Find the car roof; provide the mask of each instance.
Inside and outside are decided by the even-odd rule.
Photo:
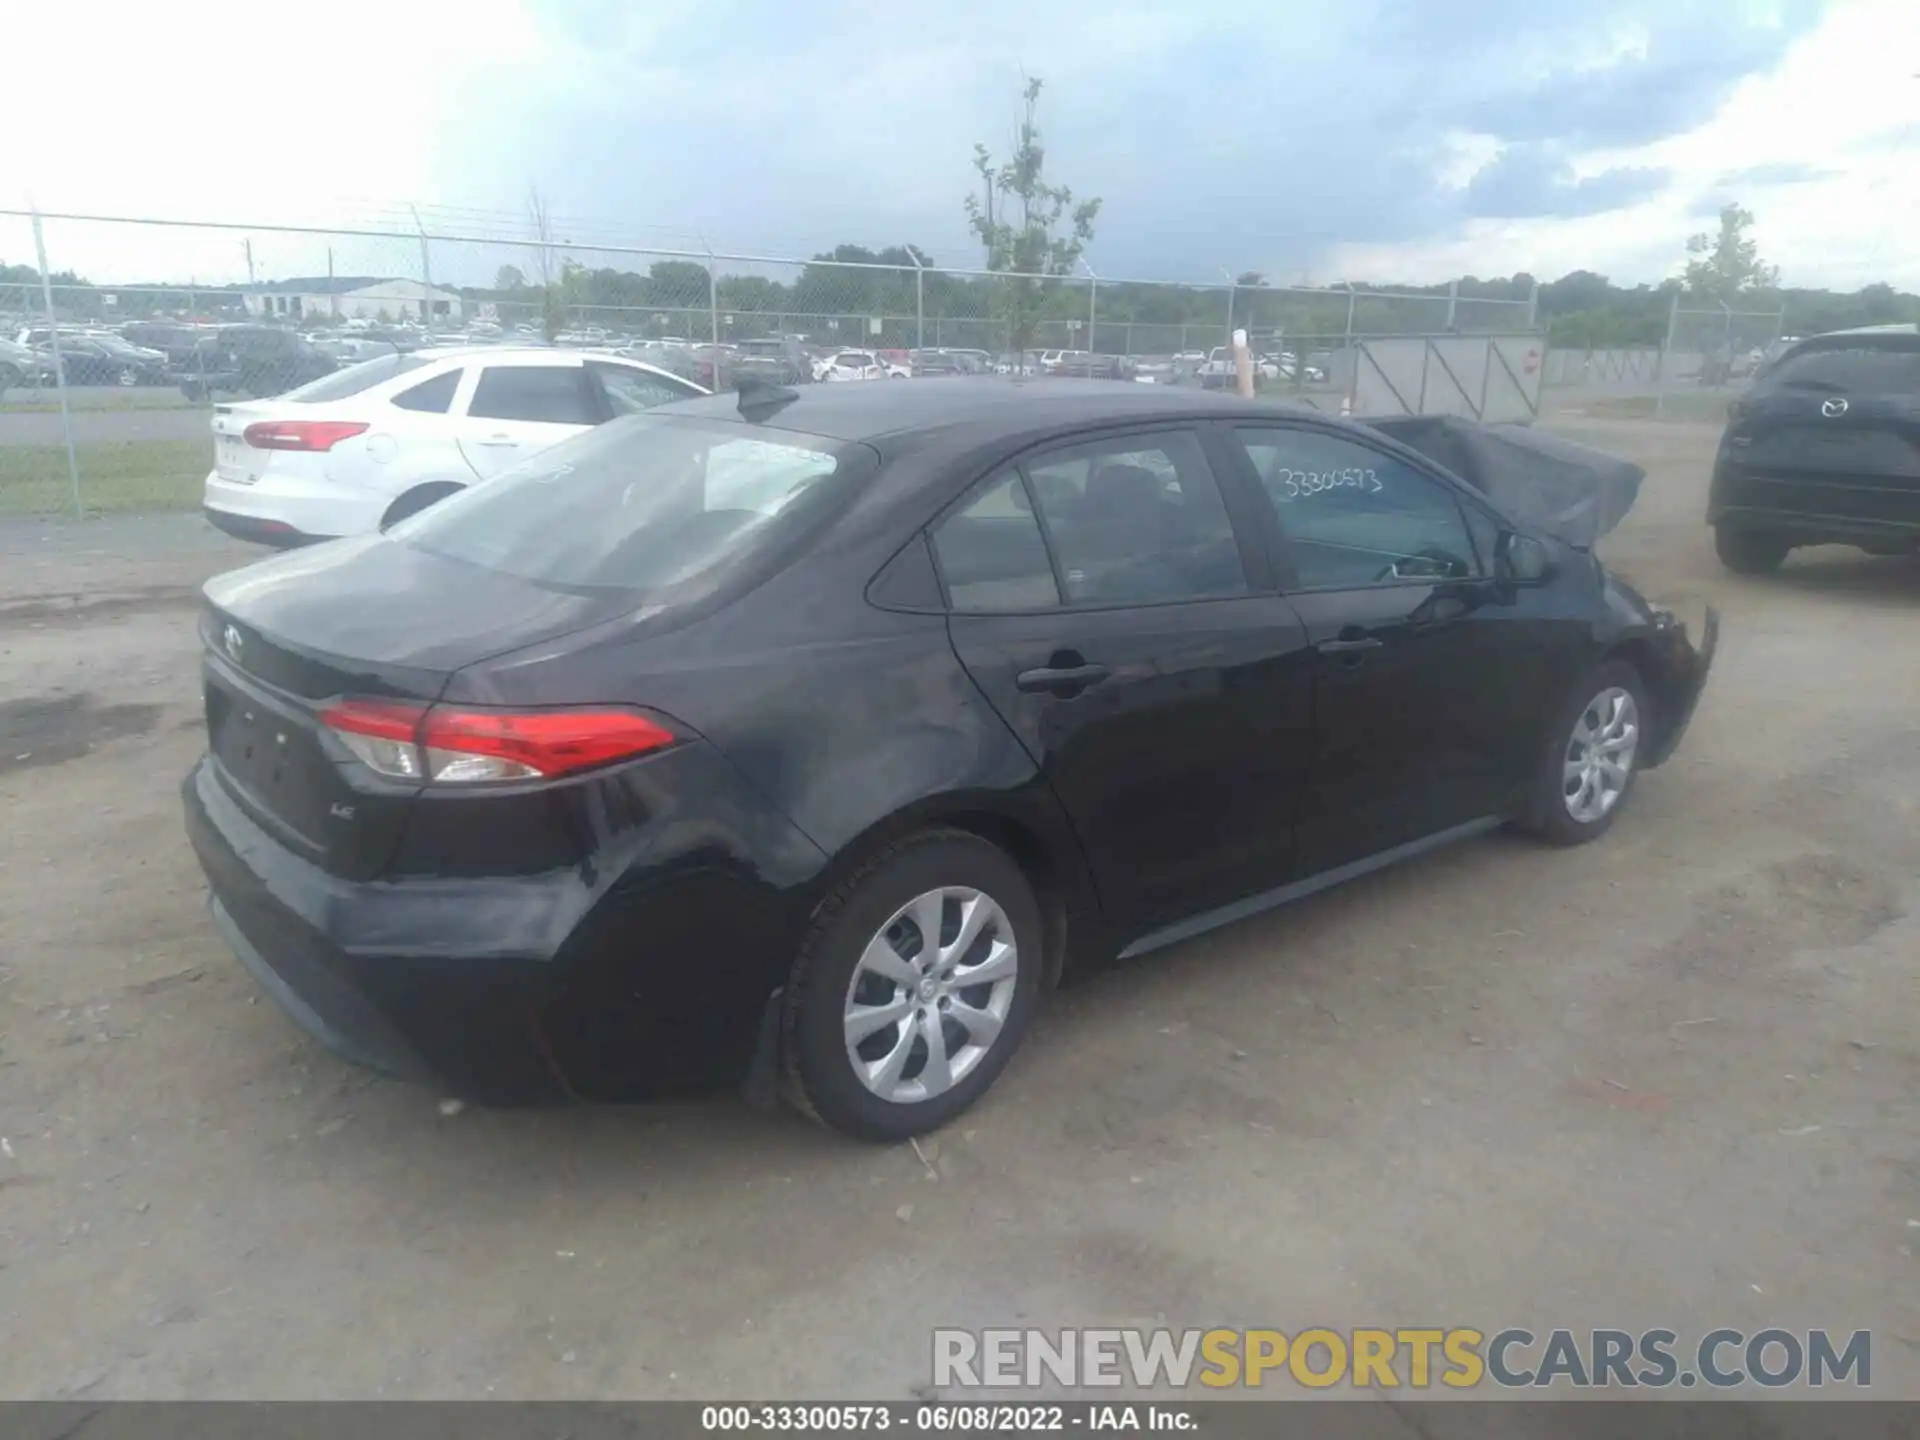
[[[767,427],[854,442],[965,423],[984,441],[1054,425],[1065,427],[1188,417],[1318,414],[1300,406],[1247,401],[1235,395],[1112,381],[1059,379],[1030,380],[981,376],[917,382],[859,385],[806,385],[793,387],[795,397],[760,423]],[[673,413],[739,419],[738,396],[724,394],[673,403]]]
[[[1799,340],[1779,355],[1770,370],[1777,370],[1782,363],[1799,356],[1833,350],[1868,348],[1893,351],[1909,351],[1920,349],[1920,326],[1912,323],[1898,323],[1826,332]]]

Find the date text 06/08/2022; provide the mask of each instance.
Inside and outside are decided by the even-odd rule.
[[[1194,1431],[1198,1423],[1191,1411],[1178,1405],[1139,1403],[1081,1404],[1071,1406],[1046,1403],[959,1403],[899,1404],[744,1404],[703,1406],[701,1413],[701,1429],[717,1433],[828,1432],[901,1430],[915,1433],[979,1433],[1144,1431],[1174,1433]]]

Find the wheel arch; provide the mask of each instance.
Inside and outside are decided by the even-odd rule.
[[[436,479],[417,482],[410,485],[391,500],[382,515],[379,526],[383,530],[397,521],[467,488],[465,483],[457,480]]]
[[[960,830],[990,843],[1012,859],[1032,889],[1043,916],[1047,988],[1055,987],[1074,964],[1105,942],[1105,929],[1090,875],[1077,841],[1064,824],[995,795],[957,793],[932,797],[906,807],[873,824],[843,845],[815,879],[809,909],[815,908],[847,878],[879,852],[912,834],[941,829]]]

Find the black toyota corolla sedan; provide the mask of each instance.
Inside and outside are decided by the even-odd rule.
[[[1278,405],[1111,382],[957,379],[936,385],[765,387],[677,404],[601,427],[389,529],[276,558],[209,582],[202,622],[209,753],[184,784],[187,820],[226,940],[276,1001],[337,1052],[483,1100],[626,1097],[736,1080],[863,1138],[901,1138],[942,1124],[976,1100],[1010,1060],[1044,991],[1074,970],[1169,943],[1485,828],[1514,821],[1557,843],[1584,842],[1609,828],[1639,773],[1670,755],[1691,715],[1713,648],[1611,577],[1589,553],[1520,529],[1461,479],[1373,430]]]

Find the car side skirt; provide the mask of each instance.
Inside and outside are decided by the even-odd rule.
[[[1410,858],[1497,829],[1508,817],[1490,816],[1470,821],[1379,853],[1246,898],[1148,933],[1122,949],[1119,959],[1129,959],[1169,946],[1295,901]]]

